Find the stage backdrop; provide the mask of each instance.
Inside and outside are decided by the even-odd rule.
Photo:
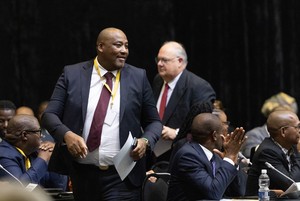
[[[1,0],[0,5],[0,77],[0,99],[11,99],[17,106],[26,105],[36,109],[39,103],[50,98],[55,84],[61,72],[64,65],[75,63],[94,58],[96,54],[95,47],[96,39],[99,31],[106,27],[116,27],[121,29],[128,35],[130,55],[127,62],[138,67],[146,69],[151,83],[157,71],[154,59],[161,44],[167,40],[177,40],[185,45],[189,58],[188,69],[210,82],[216,91],[218,99],[222,100],[231,121],[235,126],[243,126],[247,129],[263,124],[265,120],[260,111],[263,102],[272,95],[281,91],[285,92],[293,96],[300,102],[299,86],[300,82],[299,64],[300,0],[196,0],[91,0],[87,1],[77,0]]]

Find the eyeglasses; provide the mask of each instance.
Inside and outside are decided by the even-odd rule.
[[[300,130],[300,124],[299,124],[295,126],[283,126],[278,129],[280,129],[292,127],[296,129],[296,130]]]
[[[221,122],[224,123],[222,124],[229,126],[230,125],[230,121]]]
[[[43,130],[39,129],[37,130],[23,130],[24,132],[28,133],[37,134],[40,138],[41,136],[41,131]]]
[[[169,58],[161,58],[155,57],[155,61],[157,65],[158,64],[160,60],[162,62],[160,63],[166,64],[171,61],[179,57]]]

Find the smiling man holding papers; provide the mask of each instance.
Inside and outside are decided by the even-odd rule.
[[[110,27],[103,30],[99,33],[96,44],[97,55],[94,59],[65,67],[58,81],[42,120],[44,126],[61,145],[52,159],[53,169],[66,172],[70,175],[73,187],[74,196],[76,201],[123,200],[140,200],[140,188],[145,177],[146,165],[144,156],[147,148],[153,148],[155,143],[158,139],[162,130],[162,125],[155,104],[151,87],[148,81],[145,70],[125,63],[129,53],[127,36],[119,29]],[[124,180],[119,177],[112,159],[120,152],[128,137],[130,131],[132,136],[137,138],[137,146],[131,151],[130,155],[136,162],[135,166]]]

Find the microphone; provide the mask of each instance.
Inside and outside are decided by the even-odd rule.
[[[295,181],[286,175],[281,172],[282,171],[277,170],[274,166],[267,162],[265,162],[265,165],[269,168],[274,170],[289,180],[294,183],[297,183]]]
[[[13,178],[23,187],[24,187],[23,183],[11,173],[5,168],[0,164],[0,168],[6,172],[7,173]]]
[[[291,199],[295,199],[299,200],[300,196],[300,183],[295,181],[275,168],[274,166],[267,162],[265,162],[265,165],[269,168],[274,170],[292,182],[292,183],[288,189],[282,194],[281,193],[280,197],[285,198]]]
[[[240,152],[239,151],[238,156],[241,160],[242,158],[241,162],[248,165],[252,165],[253,164],[249,161],[251,160],[247,158]]]
[[[34,190],[38,185],[38,184],[29,183],[26,187],[25,187],[21,181],[10,172],[0,164],[0,168],[6,172],[7,173],[18,182],[21,186],[25,188],[25,190],[26,190],[30,192]]]

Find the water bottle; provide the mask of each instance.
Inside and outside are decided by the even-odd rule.
[[[262,169],[261,171],[261,175],[259,177],[259,182],[258,199],[260,201],[268,201],[270,200],[269,193],[269,188],[270,180],[268,174],[267,176],[267,171],[266,169]]]

